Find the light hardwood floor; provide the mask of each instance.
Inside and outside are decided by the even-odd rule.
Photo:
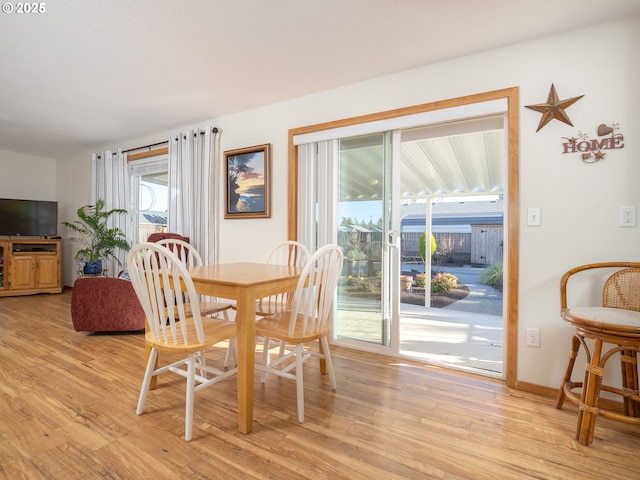
[[[339,391],[332,392],[314,363],[305,367],[306,422],[299,425],[296,419],[295,386],[291,381],[269,378],[265,387],[257,382],[253,433],[246,435],[237,432],[236,377],[196,394],[193,441],[184,442],[184,383],[181,378],[161,377],[158,388],[150,393],[144,415],[135,416],[135,406],[143,372],[143,340],[141,335],[97,335],[75,332],[70,321],[70,290],[62,294],[0,299],[0,478],[12,479],[258,479],[628,479],[640,478],[640,432],[637,427],[598,418],[594,444],[585,448],[574,439],[576,408],[569,403],[563,410],[554,409],[554,399],[508,389],[498,381],[345,349],[333,348]],[[210,359],[222,363],[224,351],[219,348]]]

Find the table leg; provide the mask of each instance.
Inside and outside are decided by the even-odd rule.
[[[324,358],[320,358],[319,363],[320,373],[323,375],[327,375],[327,370],[326,361]],[[322,341],[318,338],[318,346],[319,352],[320,354],[324,354],[324,349],[322,345]]]
[[[237,356],[238,370],[237,374],[238,384],[238,410],[239,432],[248,433],[252,430],[253,416],[254,378],[254,356],[255,352],[256,320],[255,310],[256,300],[255,292],[251,289],[247,289],[245,295],[238,296],[237,305]]]

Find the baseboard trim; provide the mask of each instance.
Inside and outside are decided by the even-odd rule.
[[[558,388],[547,387],[535,384],[524,382],[517,382],[515,389],[521,391],[553,398],[557,398],[559,390]],[[623,402],[601,397],[598,400],[598,406],[603,408],[609,410],[621,413],[624,411],[624,406]]]

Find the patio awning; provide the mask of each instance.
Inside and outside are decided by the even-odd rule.
[[[473,195],[488,193],[502,193],[504,189],[505,141],[502,114],[494,116],[410,129],[402,130],[400,152],[401,196],[406,198],[419,197]],[[341,201],[375,200],[382,197],[382,179],[377,176],[381,170],[382,152],[379,142],[367,142],[365,136],[353,140],[347,139],[342,140],[341,185]],[[379,134],[373,134],[372,139]]]

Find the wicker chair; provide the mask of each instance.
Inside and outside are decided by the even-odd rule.
[[[576,435],[577,440],[584,445],[592,443],[594,437],[596,416],[600,415],[607,418],[640,425],[640,399],[638,381],[637,355],[640,351],[640,262],[608,262],[580,266],[567,271],[561,279],[560,285],[562,318],[577,328],[573,338],[568,364],[557,399],[556,408],[562,408],[565,398],[579,406],[579,411]],[[567,286],[569,279],[578,273],[598,269],[604,272],[618,269],[605,280],[601,306],[589,306],[567,307]],[[622,371],[622,387],[608,385],[603,383],[606,362],[619,351]],[[624,404],[622,412],[604,408],[599,405],[600,394],[603,390],[621,396]],[[572,382],[571,376],[580,345],[584,349],[586,356],[584,382]],[[593,345],[590,349],[585,339],[593,340]],[[612,345],[608,350],[603,351],[605,344]],[[580,395],[572,390],[580,388]]]

